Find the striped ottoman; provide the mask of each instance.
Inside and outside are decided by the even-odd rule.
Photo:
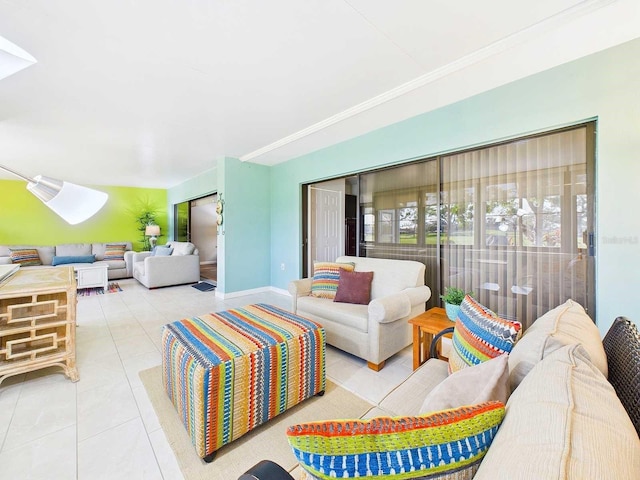
[[[198,455],[208,462],[212,461],[218,449],[293,406],[314,395],[323,393],[325,386],[325,330],[317,323],[276,307],[264,304],[255,304],[236,309],[184,319],[164,326],[162,337],[163,382],[166,390],[190,436]]]

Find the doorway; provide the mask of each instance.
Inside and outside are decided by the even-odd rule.
[[[216,205],[218,197],[216,193],[207,196],[187,201],[174,205],[175,226],[174,237],[177,241],[190,241],[199,249],[200,263],[200,278],[215,283],[217,279],[217,220]]]

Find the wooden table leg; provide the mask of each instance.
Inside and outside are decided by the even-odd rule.
[[[413,329],[413,370],[415,370],[420,366],[421,354],[422,353],[421,334],[420,327],[414,324]]]

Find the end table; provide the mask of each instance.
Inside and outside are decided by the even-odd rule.
[[[409,320],[409,322],[413,327],[413,370],[415,370],[428,359],[430,345],[434,335],[446,328],[455,326],[455,322],[450,321],[446,314],[445,309],[438,307],[434,307],[419,315]],[[446,337],[451,338],[452,334],[445,334]]]

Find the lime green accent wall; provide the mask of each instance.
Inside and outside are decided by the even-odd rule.
[[[109,194],[109,198],[106,204],[95,216],[78,225],[69,225],[29,192],[24,181],[0,180],[0,245],[53,245],[63,243],[101,242],[118,241],[132,241],[136,250],[141,250],[140,237],[134,215],[139,212],[141,207],[147,203],[157,211],[157,217],[163,236],[159,238],[160,243],[167,240],[166,234],[168,226],[167,201],[167,191],[163,189],[155,189],[111,186],[94,187]]]

